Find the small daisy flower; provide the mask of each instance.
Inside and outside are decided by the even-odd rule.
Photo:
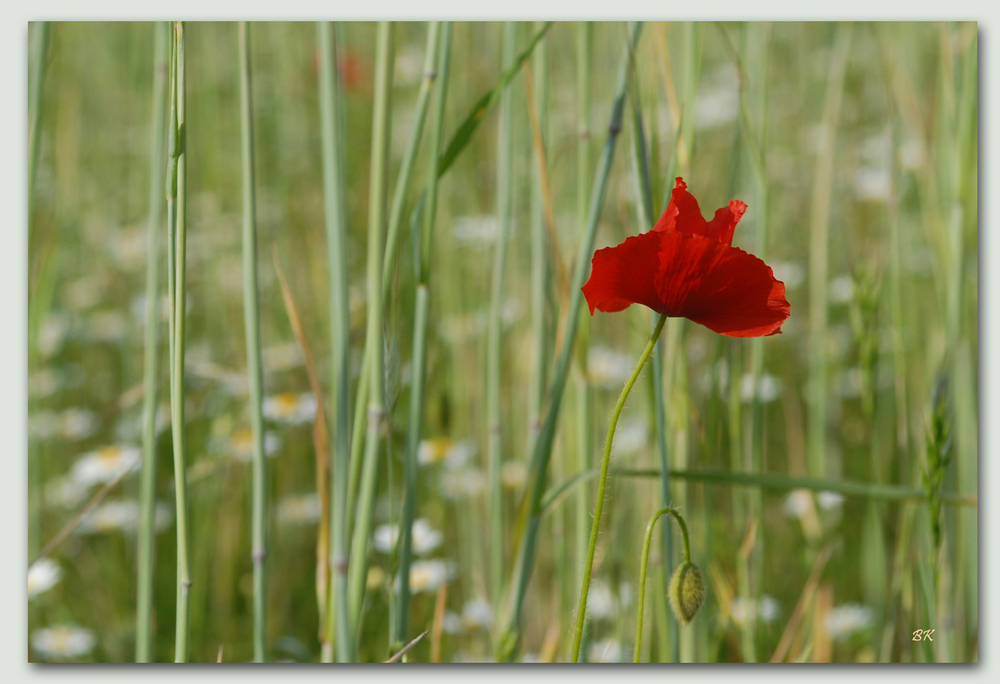
[[[40,629],[34,632],[31,639],[32,648],[42,657],[52,660],[68,660],[86,655],[91,652],[96,644],[96,639],[92,631],[72,625],[62,625]]]
[[[462,610],[461,623],[465,629],[471,631],[476,631],[481,630],[486,631],[490,629],[493,623],[493,613],[489,602],[481,598],[476,598],[466,602]]]
[[[55,561],[49,558],[42,558],[29,567],[27,576],[28,598],[30,599],[50,589],[60,581],[62,576],[62,570],[60,565]]]
[[[443,472],[440,483],[443,495],[450,499],[457,499],[476,496],[484,490],[486,483],[486,478],[480,470],[472,468]]]
[[[427,465],[439,463],[444,461],[451,446],[452,440],[445,438],[423,439],[418,446],[418,463],[422,465]]]
[[[825,625],[831,637],[837,640],[844,640],[851,635],[868,627],[874,622],[873,610],[869,607],[858,604],[843,604],[832,609],[825,618]]]
[[[588,653],[588,661],[592,663],[615,663],[622,662],[623,650],[619,641],[613,638],[609,638],[593,643],[590,647]]]
[[[77,441],[90,436],[96,432],[99,426],[97,416],[93,411],[77,408],[71,408],[64,411],[57,417],[56,430],[57,435],[64,441]]]
[[[296,368],[304,364],[304,356],[298,344],[293,342],[271,347],[263,350],[261,355],[264,369],[271,372],[279,372]]]
[[[228,445],[230,452],[235,459],[245,463],[251,462],[253,456],[254,444],[252,429],[242,428],[234,431],[230,437]],[[264,452],[267,457],[274,457],[278,455],[282,444],[281,438],[273,433],[265,432],[264,439]]]
[[[441,532],[434,529],[426,519],[419,518],[413,521],[412,531],[413,535],[412,546],[414,553],[421,555],[429,554],[443,542],[443,536]],[[400,529],[398,525],[379,525],[374,532],[374,546],[380,553],[390,553],[398,543]]]
[[[522,461],[507,461],[502,465],[501,472],[501,482],[503,487],[511,490],[518,491],[523,487],[527,479],[528,471],[527,467]]]
[[[303,494],[286,496],[279,501],[277,509],[277,518],[279,523],[289,525],[308,525],[318,522],[321,511],[321,505],[316,493]]]
[[[781,380],[769,374],[763,373],[760,378],[756,393],[759,400],[763,403],[768,403],[775,400],[781,396],[782,386]],[[741,397],[743,402],[751,402],[754,398],[754,377],[752,373],[747,373],[743,375],[741,383]]]
[[[612,349],[603,347],[593,347],[588,351],[587,371],[590,382],[598,386],[609,388],[621,386],[629,377],[636,363],[633,358]]]
[[[821,509],[826,510],[830,510],[841,506],[844,500],[844,496],[838,493],[829,491],[822,491],[817,493],[817,501]]]
[[[432,560],[420,560],[413,563],[410,569],[410,587],[412,593],[433,592],[451,579],[454,573],[449,563],[442,560],[434,559]]]
[[[587,608],[587,612],[592,619],[597,620],[608,620],[612,619],[615,613],[615,598],[608,583],[603,580],[599,579],[593,581],[589,591]]]
[[[51,357],[60,351],[71,327],[69,318],[65,314],[50,313],[44,319],[38,332],[37,343],[37,349],[43,358]]]
[[[810,509],[811,503],[811,494],[809,490],[803,489],[796,489],[789,493],[785,499],[783,508],[788,517],[799,518],[807,514]]]
[[[277,422],[292,424],[303,424],[314,420],[316,412],[316,402],[314,396],[310,393],[303,393],[299,394],[286,392],[265,398],[263,405],[263,414],[265,418]]]
[[[69,476],[87,487],[99,483],[108,483],[134,468],[139,463],[141,452],[139,448],[128,445],[110,445],[84,454],[73,466]]]
[[[764,595],[757,601],[737,597],[732,600],[729,607],[730,617],[736,625],[741,627],[750,622],[760,621],[766,624],[775,621],[780,613],[780,605],[777,600],[770,596]]]
[[[646,422],[641,419],[627,419],[621,423],[616,431],[614,445],[615,453],[620,455],[639,452],[647,444],[648,438],[648,430]]]
[[[461,634],[465,629],[461,616],[452,611],[446,611],[443,617],[442,624],[443,631],[448,634]]]
[[[491,246],[496,240],[499,234],[499,221],[495,215],[480,215],[478,216],[464,216],[456,218],[452,231],[452,235],[457,242],[466,244],[481,249],[485,249]]]
[[[785,283],[786,290],[797,289],[805,280],[805,270],[801,264],[793,262],[776,262],[771,266],[776,279],[780,280]]]
[[[845,304],[853,299],[854,295],[854,282],[851,274],[841,274],[831,280],[828,285],[828,296],[831,302],[835,304]]]
[[[88,491],[88,486],[74,479],[70,476],[65,476],[47,483],[45,490],[46,503],[54,504],[67,509],[77,508],[84,500]]]
[[[136,529],[139,516],[139,505],[137,501],[131,500],[113,500],[104,502],[85,516],[77,528],[77,532],[81,534],[97,534],[118,531],[130,532]],[[173,521],[173,507],[165,502],[157,502],[154,511],[154,526],[156,531],[162,531],[171,525]]]

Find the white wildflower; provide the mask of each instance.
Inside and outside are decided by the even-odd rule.
[[[241,428],[234,431],[228,441],[229,450],[234,458],[244,463],[252,461],[254,447],[253,431],[248,428]],[[272,457],[279,455],[282,442],[279,436],[270,432],[265,432],[263,445],[265,456]]]
[[[874,614],[872,608],[859,604],[846,604],[833,608],[825,617],[825,625],[831,636],[837,640],[842,640],[870,626],[874,621]]]
[[[844,496],[838,493],[830,491],[819,491],[816,498],[821,509],[828,510],[841,506],[844,500]]]
[[[493,613],[489,602],[482,598],[476,598],[466,602],[463,608],[461,620],[464,627],[469,631],[488,630],[491,628],[493,621]]]
[[[587,368],[590,381],[596,385],[606,387],[620,387],[630,375],[635,365],[635,360],[627,355],[605,347],[593,347],[589,350]]]
[[[277,517],[279,523],[289,525],[306,525],[316,523],[319,519],[321,508],[317,493],[290,495],[283,498],[278,502]]]
[[[62,625],[36,630],[31,639],[31,644],[35,651],[44,658],[55,660],[67,660],[83,656],[91,652],[96,644],[96,639],[93,633],[89,630],[72,625]]]
[[[429,592],[434,592],[443,584],[450,580],[454,574],[453,570],[448,563],[442,560],[432,559],[434,560],[417,560],[410,567],[410,588],[412,593]]]
[[[300,424],[314,421],[316,413],[316,402],[314,396],[310,393],[295,394],[286,392],[265,398],[263,404],[263,413],[265,418],[273,421],[294,424]]]
[[[526,465],[520,461],[507,461],[502,465],[501,472],[501,482],[503,486],[508,489],[518,491],[523,487],[527,479],[528,469]]]
[[[840,274],[831,280],[828,285],[828,295],[832,304],[844,304],[849,302],[853,299],[854,293],[854,283],[851,274]]]
[[[777,399],[781,395],[782,387],[781,380],[770,374],[765,373],[760,376],[757,392],[757,397],[763,403],[768,403]],[[747,373],[743,375],[741,383],[741,396],[743,401],[748,402],[752,401],[754,397],[754,377],[752,373]]]
[[[128,445],[110,445],[84,454],[73,466],[70,472],[71,478],[84,485],[89,486],[99,483],[108,483],[137,466],[140,460],[141,450],[136,447]]]
[[[486,483],[484,475],[480,470],[473,468],[453,470],[444,472],[441,477],[441,485],[442,493],[448,498],[455,499],[474,496],[482,492]]]
[[[49,558],[42,558],[34,563],[29,567],[27,577],[28,597],[29,599],[48,590],[57,584],[61,580],[62,574],[61,566],[56,561]]]
[[[413,552],[419,555],[425,555],[434,551],[443,541],[443,534],[439,531],[434,529],[426,519],[418,518],[413,521],[412,532],[412,546]],[[400,529],[398,525],[379,525],[374,531],[374,546],[380,553],[390,553],[398,543]]]
[[[588,661],[594,663],[615,663],[622,662],[623,650],[620,642],[613,638],[608,638],[591,644],[588,653]]]

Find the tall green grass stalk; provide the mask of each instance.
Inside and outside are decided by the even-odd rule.
[[[33,22],[34,29],[31,36],[29,62],[31,68],[29,76],[28,91],[29,142],[28,159],[28,215],[29,225],[33,224],[34,190],[41,135],[42,97],[50,32],[50,21]]]
[[[492,270],[487,338],[487,368],[486,391],[488,437],[488,452],[487,457],[490,521],[489,586],[495,613],[501,601],[504,572],[504,554],[503,493],[501,477],[502,459],[502,430],[501,381],[503,284],[511,222],[513,171],[512,165],[513,151],[512,119],[513,115],[512,94],[508,90],[502,97],[499,123],[497,165],[497,209],[499,226]],[[514,61],[516,42],[516,22],[505,22],[503,28],[502,69],[506,70]]]
[[[534,190],[532,195],[531,252],[531,320],[533,356],[534,367],[529,388],[528,409],[528,444],[527,453],[530,453],[540,427],[542,405],[547,367],[546,362],[549,351],[549,330],[546,313],[549,254],[547,248],[548,243],[543,192],[543,184],[547,181],[548,170],[539,166],[547,160],[548,120],[548,73],[547,40],[543,40],[536,48],[533,57],[533,92],[542,144],[542,152],[534,169]],[[540,29],[544,22],[536,22],[536,28]]]
[[[152,615],[155,542],[156,462],[156,417],[157,407],[160,300],[159,270],[161,233],[164,207],[166,107],[170,25],[163,21],[153,25],[154,41],[150,189],[150,201],[147,230],[147,259],[145,317],[141,485],[138,533],[136,634],[136,662],[150,662],[152,656],[153,624]]]
[[[591,150],[591,56],[593,40],[593,22],[577,22],[576,27],[576,116],[577,126],[576,173],[576,219],[579,225],[586,225],[589,197],[589,186],[592,175]],[[580,322],[577,344],[578,372],[575,379],[576,408],[575,472],[582,472],[592,467],[592,427],[590,419],[591,408],[591,391],[588,368],[590,320],[584,316]],[[588,536],[589,501],[586,490],[581,490],[576,498],[575,514],[574,550],[578,557],[583,554]],[[574,587],[577,595],[583,583],[583,567],[578,564]]]
[[[416,508],[418,464],[418,455],[424,412],[424,391],[430,298],[431,250],[436,212],[438,176],[437,169],[441,144],[450,64],[451,22],[444,22],[440,52],[437,58],[437,87],[434,116],[430,140],[429,177],[427,192],[427,204],[422,214],[419,259],[416,264],[416,285],[410,409],[407,439],[405,486],[405,496],[400,527],[401,548],[399,570],[400,583],[397,619],[392,641],[401,644],[407,640],[410,596],[410,567],[412,555],[412,527]],[[437,46],[429,38],[428,51]],[[428,71],[436,70],[432,61]],[[438,32],[436,26],[431,31]]]
[[[330,580],[323,618],[325,625],[321,660],[346,662],[350,658],[351,647],[347,605],[347,574],[348,560],[347,493],[350,439],[349,393],[350,377],[350,327],[347,240],[343,161],[342,102],[337,55],[337,29],[329,22],[317,22],[317,39],[320,50],[319,77],[323,186],[329,277],[331,333],[331,422],[334,434],[329,442],[330,478]]]
[[[369,379],[369,397],[363,470],[358,495],[358,510],[354,525],[348,574],[350,635],[352,650],[357,649],[368,567],[367,552],[371,531],[380,454],[379,447],[385,425],[386,415],[383,346],[382,267],[386,190],[386,178],[388,167],[393,57],[393,23],[384,21],[378,23],[376,43],[376,71],[372,136],[369,202],[367,277],[368,310],[367,333],[372,358]]]
[[[586,612],[589,588],[603,509],[613,440],[619,417],[631,389],[654,348],[662,330],[667,317],[664,313],[659,315],[655,328],[634,369],[626,382],[612,413],[602,459],[592,527],[584,569],[584,579],[579,602],[571,659],[573,663],[578,662],[584,621]]]
[[[185,30],[184,22],[174,22],[173,30],[170,125],[168,131],[169,164],[167,200],[168,214],[168,260],[170,304],[170,391],[173,446],[177,541],[177,590],[175,640],[175,662],[187,662],[189,643],[189,611],[192,580],[190,569],[190,550],[187,498],[187,471],[185,447],[184,398],[186,275],[186,185]]]
[[[427,39],[422,79],[416,105],[415,119],[410,137],[408,141],[395,187],[389,216],[383,270],[383,298],[387,297],[395,265],[395,257],[398,241],[399,230],[404,213],[411,174],[420,144],[433,89],[438,76],[436,64],[438,59],[438,45],[442,22],[428,22]],[[436,162],[432,169],[436,175],[429,183],[437,184]]]
[[[41,139],[42,102],[44,76],[46,71],[50,28],[49,22],[32,22],[30,34],[28,109],[29,126],[28,175],[28,224],[29,238],[38,232],[34,218],[35,182]],[[49,236],[36,265],[31,261],[28,266],[36,271],[33,278],[29,277],[29,303],[28,322],[29,368],[35,368],[38,332],[45,312],[49,309],[55,278],[59,243],[53,231]],[[42,500],[43,495],[41,463],[36,455],[28,460],[29,507],[28,512],[28,544],[29,558],[36,555],[40,544]],[[33,414],[35,406],[29,395],[29,416]],[[29,453],[38,454],[37,449],[29,447]]]
[[[549,402],[544,423],[532,453],[527,491],[528,500],[528,518],[515,560],[515,566],[507,597],[509,602],[506,612],[504,628],[498,646],[498,660],[509,661],[515,654],[520,636],[520,626],[523,603],[534,562],[538,530],[541,520],[541,503],[562,400],[574,346],[579,318],[583,307],[582,287],[589,272],[595,237],[608,183],[617,140],[622,126],[629,60],[638,40],[643,25],[637,21],[631,28],[628,43],[624,48],[618,72],[607,137],[592,188],[586,223],[583,227],[576,259],[563,341],[548,395]]]
[[[250,394],[250,412],[253,448],[252,459],[252,544],[251,555],[253,567],[253,638],[255,662],[266,662],[266,598],[267,512],[267,467],[265,462],[262,405],[263,383],[261,353],[258,292],[258,271],[254,178],[253,105],[250,54],[250,37],[247,22],[239,22],[237,27],[239,68],[242,159],[242,215],[243,291],[246,347]]]
[[[836,27],[834,45],[827,74],[825,101],[820,131],[821,137],[813,182],[810,227],[809,266],[809,376],[810,400],[808,404],[807,463],[809,474],[815,477],[826,475],[826,449],[827,363],[827,297],[829,228],[833,187],[833,175],[836,150],[836,136],[844,90],[844,79],[851,38],[851,24],[843,23]]]
[[[755,22],[745,26],[741,72],[748,82],[741,91],[741,118],[746,129],[743,139],[747,141],[747,150],[757,191],[754,218],[756,226],[755,254],[766,262],[769,227],[769,196],[764,152],[767,148],[767,82],[770,24]],[[764,473],[764,410],[760,395],[764,363],[764,338],[750,339],[750,368],[753,390],[751,406],[749,443],[749,470],[754,473]],[[738,562],[742,565],[740,595],[746,601],[755,601],[760,593],[763,561],[764,525],[758,525],[754,545],[749,558],[739,555]],[[746,620],[740,629],[745,662],[756,662],[756,620]],[[751,490],[745,500],[748,519],[762,522],[763,502],[759,491]]]
[[[404,213],[411,174],[419,149],[433,85],[437,77],[435,63],[440,32],[439,22],[429,22],[424,64],[424,72],[417,101],[414,126],[407,144],[393,196],[388,223],[383,270],[382,292],[383,302],[388,295],[394,273],[399,233]],[[349,503],[353,503],[360,471],[360,457],[364,433],[362,421],[368,398],[368,379],[370,375],[371,353],[367,341],[362,353],[361,370],[356,397],[354,429],[352,433],[350,485],[348,489]],[[418,206],[418,213],[424,205],[425,196],[422,196]],[[354,514],[349,512],[349,519]]]
[[[646,140],[639,89],[636,77],[631,99],[633,116],[632,121],[633,142],[632,153],[633,172],[637,189],[637,213],[639,217],[640,230],[648,230],[654,225],[657,214],[654,204],[653,191],[653,180],[650,168],[650,154]],[[652,376],[654,399],[654,421],[657,450],[660,463],[660,495],[663,505],[670,502],[669,454],[667,445],[666,414],[664,398],[662,346],[654,348],[652,355]],[[678,647],[678,627],[675,617],[670,613],[667,617],[668,638],[662,641],[668,662],[676,662]],[[663,561],[666,568],[673,567],[672,559],[673,553],[671,528],[667,524],[663,529],[662,539],[664,555]],[[656,317],[652,315],[650,325],[653,330],[657,324]]]

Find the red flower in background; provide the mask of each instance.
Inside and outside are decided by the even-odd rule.
[[[736,199],[717,211],[712,221],[705,221],[695,198],[688,192],[686,183],[678,176],[668,207],[651,231],[627,238],[621,245],[598,250],[593,257],[591,277],[582,288],[591,311],[615,312],[637,303],[672,317],[685,317],[720,334],[736,337],[754,337],[777,334],[790,313],[783,283],[775,279],[771,268],[758,258],[731,245],[735,228],[748,206]]]

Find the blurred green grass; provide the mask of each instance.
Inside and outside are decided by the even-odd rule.
[[[762,472],[805,475],[810,344],[819,344],[826,358],[825,477],[920,486],[930,399],[937,377],[948,378],[956,458],[945,479],[946,492],[977,493],[977,246],[976,121],[975,24],[857,24],[853,28],[833,149],[825,336],[815,340],[808,329],[810,218],[818,139],[835,26],[776,22],[768,31],[765,150],[769,262],[786,284],[793,313],[780,336],[764,340]],[[52,25],[42,100],[41,143],[29,237],[29,305],[40,321],[29,359],[30,549],[41,548],[82,504],[61,505],[52,484],[65,480],[78,456],[106,444],[139,444],[145,255],[152,65],[152,24],[59,23]],[[192,23],[188,31],[188,400],[193,559],[191,660],[247,660],[251,651],[249,466],[232,457],[232,436],[247,425],[241,283],[239,114],[235,24]],[[924,504],[879,504],[884,576],[867,576],[864,499],[822,499],[799,510],[786,494],[764,490],[756,532],[764,545],[753,586],[781,606],[773,620],[759,615],[754,659],[770,659],[822,547],[834,550],[791,649],[805,658],[969,661],[978,658],[976,508],[945,507],[941,579],[926,589],[934,553]],[[487,491],[467,486],[485,471],[485,325],[496,222],[496,117],[492,114],[440,184],[424,434],[473,444],[468,466],[424,465],[418,510],[445,538],[433,556],[455,563],[446,606],[458,615],[469,600],[487,597]],[[253,50],[258,238],[263,255],[274,245],[286,267],[323,380],[329,377],[329,336],[315,27],[306,23],[255,24]],[[93,631],[98,642],[83,660],[129,661],[134,651],[135,532],[70,536],[53,554],[64,569],[60,584],[29,600],[29,635],[53,624],[75,623]],[[744,24],[704,24],[688,183],[707,214],[734,196],[750,204],[734,244],[759,254],[757,192],[737,115],[742,79],[726,41],[741,49]],[[719,379],[743,381],[751,369],[749,343],[722,340],[699,326],[671,321],[677,341],[667,401],[671,462],[693,470],[730,469],[729,393]],[[533,155],[522,78],[513,81],[514,206],[505,285],[503,396],[504,462],[524,462],[532,343],[529,266]],[[709,580],[709,594],[681,654],[695,661],[746,660],[731,602],[744,533],[727,487],[674,480],[674,496],[685,496],[694,556]],[[346,156],[353,350],[357,361],[364,342],[364,275],[375,26],[346,24]],[[634,596],[643,526],[660,499],[654,480],[614,479],[594,573],[619,607],[593,620],[592,643],[630,653],[636,608],[619,589]],[[315,528],[274,517],[271,530],[268,639],[273,659],[316,660]],[[561,258],[570,263],[577,235],[574,26],[557,23],[548,34],[549,118],[546,146]],[[391,444],[380,477],[376,524],[395,522],[400,515],[413,291],[411,236],[406,226],[386,309],[386,358]],[[523,649],[537,656],[555,620],[559,659],[567,653],[576,570],[586,542],[548,527],[544,534],[526,604]],[[634,76],[663,175],[673,154],[674,126],[664,69],[681,85],[684,25],[649,26],[634,57]],[[445,123],[446,138],[500,73],[500,24],[457,23]],[[270,259],[260,260],[262,347],[278,351],[265,364],[265,394],[308,392]],[[423,55],[424,24],[397,26],[390,182],[394,183],[412,119]],[[271,502],[316,491],[309,426],[269,422],[282,444],[269,464]],[[633,172],[624,147],[617,154],[597,241],[601,248],[649,227],[637,225]],[[603,137],[624,24],[596,24],[592,57],[593,149]],[[629,367],[649,332],[649,312],[637,308],[591,319],[590,346],[623,354]],[[636,446],[615,448],[617,467],[658,467],[652,393],[636,390],[622,415]],[[359,658],[380,661],[388,655],[390,555],[371,552],[382,579],[368,594]],[[880,276],[874,309],[873,414],[866,414],[858,344],[851,321],[865,268]],[[175,586],[173,534],[157,537],[155,660],[171,660]],[[442,638],[442,660],[488,658],[490,632],[460,626]],[[865,603],[871,622],[850,633],[831,635],[831,608]],[[621,381],[596,390],[588,429],[598,445]],[[172,500],[169,429],[158,434],[159,499]],[[564,410],[555,461],[573,463],[572,412]],[[435,595],[415,595],[410,624],[431,626]],[[515,472],[505,496],[505,520],[512,521],[520,495]],[[909,641],[912,630],[937,628],[933,652]],[[139,479],[131,475],[110,498],[136,499]],[[548,318],[560,318],[558,284],[550,283]],[[649,659],[659,659],[656,618],[646,641]],[[424,185],[426,164],[417,162],[411,200]],[[661,30],[671,62],[665,66],[654,35]],[[863,587],[899,587],[880,601]],[[656,612],[656,578],[651,570],[649,616]],[[430,657],[427,639],[411,653],[417,661]],[[517,43],[524,46],[534,28],[521,24]],[[466,482],[466,491],[455,498],[450,480]],[[653,194],[662,198],[668,178],[659,177]]]

